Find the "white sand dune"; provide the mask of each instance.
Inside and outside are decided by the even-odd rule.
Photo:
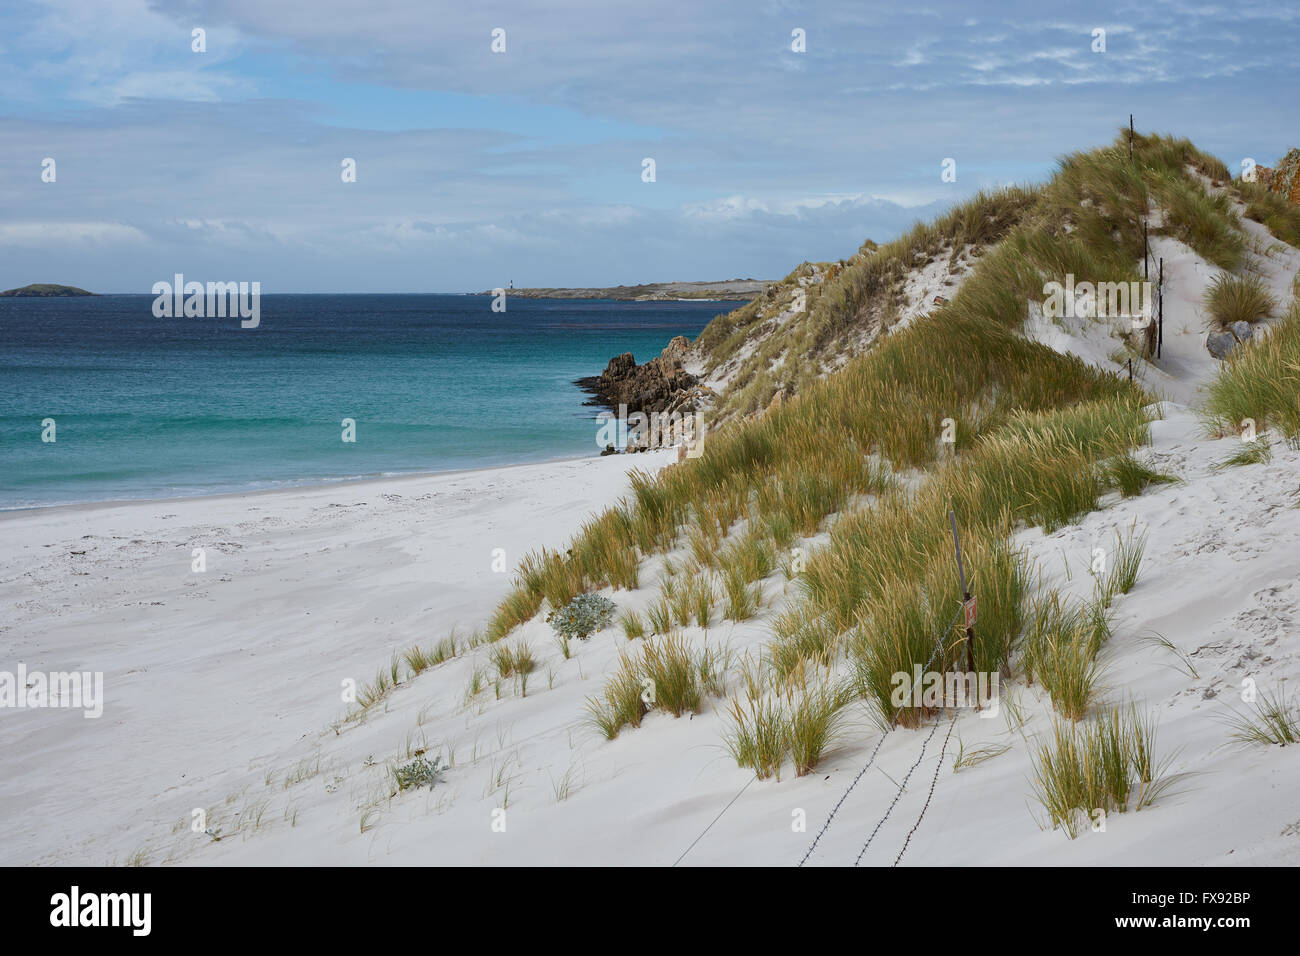
[[[486,648],[439,666],[395,689],[362,724],[329,728],[345,710],[337,693],[342,678],[369,679],[392,652],[483,617],[507,582],[490,571],[490,546],[559,545],[592,500],[616,497],[628,459],[617,458],[233,499],[139,504],[7,517],[3,579],[7,645],[30,667],[106,670],[108,704],[99,721],[68,711],[11,711],[0,724],[0,807],[10,827],[2,862],[102,863],[145,850],[153,863],[672,864],[749,780],[723,750],[724,720],[713,704],[693,719],[654,714],[610,743],[582,723],[584,699],[598,692],[625,639],[613,628],[598,634],[565,661],[540,620],[519,629],[544,662],[521,699],[514,685],[463,700],[472,669],[485,663]],[[1154,807],[1109,819],[1106,833],[1084,833],[1075,842],[1044,828],[1029,779],[1031,749],[1052,724],[1050,704],[1039,688],[1003,686],[1028,716],[1022,729],[964,711],[905,862],[1106,864],[1300,863],[1300,768],[1289,748],[1233,745],[1223,722],[1248,676],[1265,692],[1300,683],[1297,620],[1300,615],[1300,453],[1279,447],[1270,464],[1214,471],[1238,440],[1207,438],[1185,407],[1168,406],[1147,455],[1185,481],[1107,507],[1048,537],[1034,529],[1019,535],[1049,583],[1088,596],[1091,553],[1134,525],[1150,537],[1138,587],[1115,601],[1114,639],[1103,652],[1108,703],[1134,702],[1160,719],[1158,749],[1181,779]],[[839,747],[812,776],[753,783],[685,859],[685,863],[787,865],[800,859],[811,835],[791,829],[798,809],[815,832],[879,737],[862,709]],[[924,731],[898,731],[888,737],[872,769],[846,802],[810,863],[851,864],[919,753]],[[891,863],[923,806],[938,757],[939,734],[862,862]],[[419,747],[454,758],[454,767],[437,787],[388,799],[384,765]],[[737,651],[758,646],[782,601],[779,571],[765,586],[778,599],[753,622],[689,631],[694,644],[727,642]],[[951,766],[959,738],[967,748],[1010,746],[1006,753],[954,775]],[[218,843],[187,829],[193,807],[208,807],[223,837]],[[197,541],[217,550],[201,583],[189,571],[189,545]],[[582,481],[593,498],[559,505],[560,491]],[[1171,641],[1197,671],[1193,678],[1174,653],[1147,640],[1155,632]],[[622,607],[647,603],[650,587],[612,595]],[[494,811],[505,805],[506,832],[493,831]],[[477,482],[487,482],[495,501],[484,506]]]

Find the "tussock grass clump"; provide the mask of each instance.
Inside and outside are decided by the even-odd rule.
[[[693,610],[697,625],[706,630],[711,625],[712,613],[717,597],[712,578],[707,575],[701,575],[693,584],[691,591]]]
[[[739,766],[752,768],[759,780],[774,777],[779,781],[781,768],[790,746],[789,718],[778,701],[769,697],[749,698],[743,707],[738,698],[732,697],[728,710],[731,726],[725,736],[727,748]]]
[[[384,698],[397,682],[393,677],[391,669],[385,670],[381,669],[372,683],[360,685],[356,693],[356,702],[361,711],[366,710]]]
[[[426,652],[417,645],[412,647],[403,653],[403,660],[412,675],[417,676],[425,670],[432,666],[432,652]]]
[[[1062,716],[1073,721],[1083,720],[1094,701],[1098,690],[1098,666],[1086,640],[1081,638],[1081,631],[1077,630],[1048,635],[1033,650],[1036,675],[1050,695],[1053,707]]]
[[[530,552],[520,564],[519,577],[524,587],[531,593],[540,594],[548,602],[552,609],[563,607],[584,590],[581,571],[576,563],[549,549],[543,549],[538,552]]]
[[[649,679],[653,703],[678,717],[685,713],[699,713],[701,709],[702,693],[698,671],[689,645],[682,635],[675,635],[645,644],[640,671],[643,677]]]
[[[489,660],[496,670],[499,678],[508,679],[517,675],[526,675],[534,671],[539,664],[528,643],[522,641],[513,647],[502,644],[494,646],[489,655]]]
[[[788,756],[794,764],[797,777],[812,771],[843,731],[845,711],[856,695],[851,682],[835,681],[827,671],[814,667],[812,676],[802,667],[788,682],[783,692],[769,694],[761,660],[746,671],[747,696],[743,705],[738,696],[731,699],[727,712],[729,723],[725,738],[729,751],[739,766],[752,768],[760,779],[774,777],[779,780],[782,766]]]
[[[1077,836],[1081,825],[1088,826],[1095,818],[1095,812],[1125,812],[1135,799],[1137,811],[1151,804],[1168,784],[1163,765],[1153,761],[1155,721],[1144,719],[1134,707],[1126,711],[1112,709],[1088,724],[1055,723],[1052,740],[1032,756],[1036,795],[1047,811],[1053,828],[1062,827],[1072,840]]]
[[[639,727],[644,716],[649,711],[649,705],[643,698],[644,692],[640,677],[640,668],[636,658],[621,653],[619,666],[607,683],[600,698],[588,698],[586,706],[589,721],[609,740],[615,739],[624,726]]]
[[[1117,530],[1113,564],[1105,589],[1110,593],[1128,594],[1135,585],[1147,542],[1147,533],[1137,536],[1131,531],[1127,539],[1122,538]]]
[[[855,672],[859,693],[873,704],[880,724],[887,727],[895,720],[904,727],[918,727],[932,709],[900,705],[895,699],[896,675],[903,674],[911,681],[914,665],[924,665],[930,661],[927,671],[946,672],[955,665],[960,641],[955,625],[949,628],[955,606],[948,602],[937,602],[918,595],[911,580],[895,577],[882,585],[878,598],[861,611],[857,628],[850,638],[849,646],[855,660]]]
[[[676,513],[671,489],[648,473],[638,469],[628,474],[634,505],[629,522],[629,529],[631,537],[644,553],[650,553],[670,547],[676,533]]]
[[[880,579],[875,592],[860,609],[857,626],[849,642],[859,686],[885,726],[895,719],[903,726],[917,727],[934,709],[914,706],[908,697],[900,711],[897,698],[898,675],[905,675],[910,685],[915,666],[929,662],[929,672],[967,671],[966,638],[958,610],[962,600],[954,554],[942,550],[919,578],[899,575]],[[972,587],[979,593],[980,615],[972,650],[976,672],[1011,674],[1011,652],[1023,628],[1023,607],[1029,581],[1024,557],[1010,549],[1004,537],[967,535],[963,542],[966,565]]]
[[[476,667],[472,671],[464,693],[463,698],[466,704],[470,702],[475,698],[484,690],[486,685],[484,671]]]
[[[608,739],[614,739],[624,726],[639,727],[643,717],[654,707],[662,708],[677,717],[687,713],[700,713],[706,695],[722,693],[730,654],[726,649],[706,647],[694,653],[684,635],[674,634],[645,642],[638,653],[620,652],[619,666],[608,682],[600,698],[589,698],[587,702],[588,719]]]
[[[1172,475],[1157,471],[1141,461],[1130,451],[1116,457],[1106,464],[1104,473],[1110,484],[1117,488],[1125,498],[1137,496],[1149,485],[1177,483],[1179,479]]]
[[[1283,746],[1300,742],[1300,707],[1295,700],[1286,698],[1282,692],[1276,696],[1260,691],[1255,714],[1242,714],[1235,711],[1229,719],[1232,739],[1245,743],[1272,744]]]
[[[802,670],[799,679],[791,682],[786,692],[788,715],[789,752],[795,766],[796,776],[802,776],[812,771],[842,731],[845,708],[856,696],[851,683],[834,683],[825,675],[809,679]]]
[[[666,598],[661,597],[646,608],[646,618],[649,624],[652,634],[661,635],[670,633],[673,629],[673,613],[671,604]]]
[[[825,615],[816,614],[805,604],[795,606],[779,614],[773,624],[774,639],[769,646],[773,675],[778,683],[785,683],[789,677],[805,665],[829,666],[835,659],[841,643],[842,632],[829,625]]]
[[[790,514],[779,511],[773,511],[763,520],[763,527],[767,537],[771,540],[773,549],[777,552],[783,552],[790,548],[794,541],[798,530],[795,519]],[[818,523],[825,518],[825,513],[817,516]],[[760,489],[760,498],[763,493]]]
[[[1099,670],[1095,660],[1100,638],[1095,619],[1084,607],[1069,607],[1056,592],[1050,592],[1032,603],[1027,624],[1021,665],[1028,681],[1038,680],[1049,693],[1054,709],[1065,718],[1075,721],[1083,719],[1094,701],[1099,688]]]
[[[727,620],[739,623],[751,619],[757,612],[762,600],[762,590],[761,583],[750,584],[742,568],[734,566],[727,569],[723,577],[723,587],[725,600],[723,616]]]
[[[697,512],[695,522],[687,529],[687,540],[693,560],[702,568],[716,568],[721,538],[721,533],[716,521]]]
[[[625,636],[629,640],[644,637],[645,633],[645,623],[639,614],[635,612],[626,612],[619,621]]]
[[[719,697],[725,695],[727,674],[734,658],[734,653],[728,645],[710,646],[706,644],[699,654],[694,658],[700,685],[707,695]]]
[[[1257,275],[1237,276],[1223,273],[1215,279],[1205,293],[1206,310],[1213,324],[1220,329],[1226,329],[1239,320],[1251,324],[1274,314],[1278,307],[1277,301],[1269,291],[1263,279]]]
[[[775,566],[775,551],[772,541],[760,530],[747,534],[727,547],[720,557],[720,567],[724,576],[734,574],[740,579],[747,581],[754,581],[765,577],[771,573]]]
[[[639,580],[639,557],[633,545],[635,537],[632,518],[624,507],[615,507],[586,522],[574,542],[572,550],[572,563],[576,565],[588,587],[596,588],[608,586],[630,590],[637,589]]]
[[[692,616],[693,605],[691,584],[682,586],[665,584],[665,599],[669,606],[672,619],[679,628],[689,626]]]
[[[524,584],[518,584],[496,609],[487,627],[485,637],[490,642],[500,640],[516,627],[530,620],[539,612],[543,598],[540,592],[534,592]]]
[[[1270,443],[1266,438],[1258,437],[1253,441],[1241,443],[1239,449],[1226,459],[1218,463],[1216,468],[1220,470],[1230,467],[1246,466],[1266,463],[1272,460],[1272,448]]]
[[[457,638],[454,630],[451,634],[436,643],[431,651],[426,651],[418,646],[413,646],[404,653],[403,658],[412,676],[417,676],[426,670],[442,663],[455,657],[457,653]]]

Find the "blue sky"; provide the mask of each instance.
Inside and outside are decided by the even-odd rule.
[[[802,260],[848,256],[868,237],[883,241],[982,187],[1044,179],[1063,154],[1109,141],[1132,111],[1140,128],[1187,136],[1237,169],[1245,156],[1267,164],[1300,142],[1300,80],[1293,64],[1300,33],[1300,8],[1275,2],[1071,4],[684,2],[431,3],[414,0],[39,0],[0,7],[0,289],[37,281],[66,282],[102,292],[141,292],[179,271],[196,280],[261,281],[263,291],[468,291],[503,285],[589,285],[783,275]],[[356,183],[339,178],[345,156],[357,161]],[[206,30],[206,53],[190,50],[194,28]],[[941,163],[956,159],[957,182],[941,181]],[[490,50],[493,28],[505,29],[505,53]],[[45,157],[56,160],[56,182],[40,180]],[[641,181],[644,157],[656,162],[656,182]],[[791,50],[795,29],[806,34],[806,52]],[[1106,30],[1104,53],[1092,50],[1098,28]]]

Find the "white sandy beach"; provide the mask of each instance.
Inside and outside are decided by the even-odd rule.
[[[479,623],[509,588],[514,566],[529,548],[561,546],[588,511],[621,495],[627,468],[662,466],[669,453],[651,453],[228,496],[53,508],[0,514],[0,669],[103,671],[107,701],[103,717],[89,720],[72,710],[0,710],[0,815],[10,826],[0,863],[51,862],[98,864],[129,852],[157,826],[227,786],[242,786],[249,767],[268,761],[342,714],[341,680],[369,681],[394,652]],[[206,573],[191,572],[193,548],[206,549]],[[504,549],[508,574],[492,571],[494,548]]]

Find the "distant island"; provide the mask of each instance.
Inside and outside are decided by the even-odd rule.
[[[92,296],[94,293],[75,287],[55,284],[42,284],[38,283],[0,292],[0,296],[7,297],[59,297]]]
[[[506,288],[507,294],[527,298],[604,299],[635,301],[663,301],[685,299],[749,300],[762,293],[769,283],[765,281],[750,278],[708,282],[672,282],[598,288]],[[493,295],[493,289],[479,294]]]

